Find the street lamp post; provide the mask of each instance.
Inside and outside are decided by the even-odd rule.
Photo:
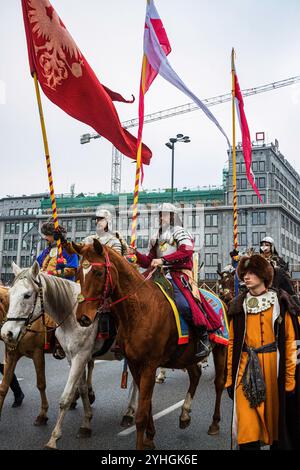
[[[182,135],[184,134],[177,134],[176,138],[170,138],[168,143],[164,144],[172,150],[172,160],[171,179],[171,201],[173,204],[174,200],[174,161],[175,147],[175,143],[180,142],[189,143],[191,139],[187,136]]]

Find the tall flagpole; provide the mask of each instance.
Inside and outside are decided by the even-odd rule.
[[[39,113],[42,133],[44,146],[45,155],[47,168],[49,186],[53,218],[55,230],[59,227],[58,222],[56,202],[52,175],[50,155],[46,130],[43,111],[40,93],[37,76],[36,72],[33,73],[34,81]],[[58,238],[57,243],[59,257],[62,258],[62,249],[61,242]]]
[[[135,248],[136,244],[137,221],[138,209],[138,204],[140,181],[141,175],[142,157],[141,159],[142,151],[142,136],[144,120],[144,106],[145,84],[146,75],[147,59],[145,54],[143,57],[142,71],[141,78],[140,90],[139,105],[139,123],[138,142],[138,146],[136,164],[136,172],[134,194],[132,224],[131,242],[130,244],[132,248]]]
[[[232,66],[232,157],[233,179],[233,227],[234,249],[236,251],[238,251],[238,219],[237,196],[236,171],[236,135],[235,122],[236,118],[235,101],[235,61],[234,63],[235,53],[234,48],[232,48],[231,64]],[[238,258],[236,255],[233,260],[234,262],[233,266],[236,268],[238,263]],[[238,287],[237,278],[236,276],[235,289],[235,294],[238,295]]]

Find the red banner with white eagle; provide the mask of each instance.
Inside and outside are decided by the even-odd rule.
[[[137,141],[135,137],[123,128],[114,105],[112,101],[128,102],[119,94],[102,85],[84,57],[53,7],[48,0],[22,0],[23,13],[31,73],[36,73],[39,83],[45,94],[50,100],[74,118],[94,128],[99,134],[107,139],[123,154],[136,160],[137,150]],[[150,149],[143,144],[142,151],[142,160],[144,164],[149,164],[152,155]]]

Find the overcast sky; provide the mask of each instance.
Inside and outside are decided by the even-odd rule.
[[[164,23],[172,48],[169,59],[174,69],[195,94],[202,99],[227,93],[231,90],[230,56],[232,46],[236,49],[236,64],[241,88],[249,88],[300,75],[300,1],[295,0],[156,0],[156,6]],[[33,81],[29,73],[27,51],[20,0],[0,1],[0,133],[1,139],[0,196],[30,194],[49,190]],[[133,94],[138,98],[146,0],[53,0],[52,4],[102,83],[128,97]],[[177,144],[175,154],[175,186],[179,188],[221,184],[223,168],[227,161],[226,142],[220,131],[199,111],[145,125],[143,141],[153,150],[152,164],[145,168],[144,189],[170,187],[171,152],[165,145],[169,138],[179,133],[190,135],[190,144]],[[55,193],[69,192],[71,184],[75,184],[75,192],[111,192],[111,144],[102,138],[85,145],[80,145],[80,135],[94,130],[71,118],[42,95],[53,168]],[[244,99],[252,140],[257,131],[265,131],[268,142],[278,139],[281,152],[300,173],[300,84]],[[188,98],[158,76],[146,95],[145,110],[147,114],[190,102]],[[231,138],[231,104],[227,103],[210,108]],[[122,162],[122,190],[133,191],[135,166],[126,156]],[[137,101],[133,104],[116,104],[121,121],[137,117]]]

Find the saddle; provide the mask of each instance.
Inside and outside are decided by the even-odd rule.
[[[174,301],[174,292],[172,284],[166,277],[163,271],[164,270],[159,270],[157,269],[154,273],[152,277],[153,282],[159,284],[169,297]]]

